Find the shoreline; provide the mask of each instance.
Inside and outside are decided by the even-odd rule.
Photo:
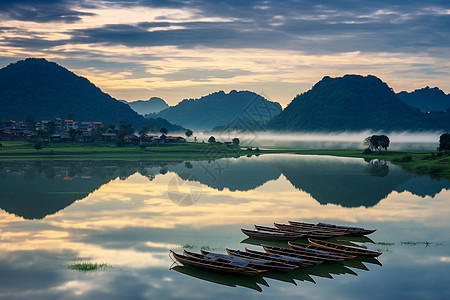
[[[430,150],[401,150],[374,152],[370,154],[363,154],[363,150],[359,149],[310,149],[306,150],[296,149],[276,149],[250,150],[245,147],[232,147],[221,144],[197,143],[190,142],[175,144],[167,144],[142,148],[138,146],[127,146],[119,147],[112,143],[96,143],[92,144],[74,143],[62,143],[44,144],[43,148],[38,151],[33,148],[33,144],[29,142],[2,142],[3,146],[0,149],[0,161],[37,160],[112,160],[135,161],[142,160],[165,161],[188,161],[213,160],[224,158],[269,154],[325,155],[331,156],[361,158],[367,160],[377,159],[388,161],[418,175],[426,175],[436,178],[444,178],[450,180],[450,157],[445,154]]]

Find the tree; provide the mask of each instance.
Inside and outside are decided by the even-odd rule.
[[[214,144],[216,141],[215,137],[213,136],[212,136],[208,139],[208,143]]]
[[[117,137],[117,141],[116,143],[119,147],[123,145],[124,144],[125,136],[132,135],[134,132],[134,130],[131,124],[123,123],[121,123],[118,132]]]
[[[193,135],[193,131],[189,129],[185,132],[186,137],[188,138]]]
[[[146,124],[147,125],[142,126],[139,132],[140,138],[140,144],[142,144],[143,140],[147,133],[148,133],[154,130],[154,126],[150,123]]]
[[[50,121],[49,123],[48,121],[47,128],[48,128],[47,131],[46,130],[50,143],[52,139],[52,135],[56,133],[56,123],[54,121]]]
[[[69,128],[69,134],[73,143],[74,142],[77,140],[78,135],[78,131],[73,128]]]
[[[370,150],[376,150],[380,151],[383,149],[387,150],[387,149],[389,146],[390,142],[389,138],[385,135],[374,135],[367,137],[364,141],[364,145],[367,145]]]
[[[234,146],[239,146],[240,142],[239,138],[233,138],[232,141]]]
[[[438,151],[445,151],[450,150],[450,135],[449,133],[445,133],[440,136]]]
[[[169,134],[168,133],[168,129],[163,127],[164,128],[160,128],[160,133],[164,134],[165,135]]]
[[[42,149],[42,143],[39,141],[34,144],[33,143],[33,147],[37,150],[37,152]]]

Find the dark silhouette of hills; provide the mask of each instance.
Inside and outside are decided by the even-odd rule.
[[[329,131],[364,130],[368,129],[393,131],[398,130],[434,130],[441,129],[445,130],[450,128],[450,117],[446,114],[425,114],[409,106],[399,99],[390,87],[375,76],[346,75],[342,77],[336,78],[325,77],[310,90],[294,98],[284,111],[274,118],[268,124],[268,129],[290,131]]]
[[[217,127],[235,126],[239,123],[242,127],[250,127],[263,124],[282,111],[280,103],[270,101],[259,95],[253,92],[247,91],[237,91],[233,90],[228,94],[222,91],[213,93],[198,99],[186,99],[177,104],[176,106],[170,107],[158,113],[157,116],[176,123],[188,128],[195,129],[208,130]]]
[[[124,103],[129,105],[132,109],[141,115],[143,115],[157,113],[169,107],[169,105],[162,99],[158,97],[153,97],[148,100],[139,100],[131,102],[123,101],[125,100],[119,100]]]
[[[25,120],[29,115],[37,120],[50,120],[56,117],[67,118],[83,121],[99,121],[112,124],[118,124],[118,121],[130,123],[137,129],[148,121],[134,111],[127,105],[118,101],[102,91],[88,80],[73,73],[58,64],[43,59],[29,58],[9,65],[0,70],[0,119]]]
[[[153,132],[154,132],[158,133],[161,128],[165,128],[168,129],[169,134],[173,133],[177,133],[181,134],[185,132],[186,132],[187,129],[182,126],[175,124],[171,123],[165,119],[157,117],[153,114],[149,114],[145,116],[145,119],[154,126],[154,128]]]
[[[196,180],[201,183],[220,191],[226,188],[232,191],[245,191],[252,190],[264,184],[268,181],[278,179],[281,174],[279,170],[272,168],[269,163],[245,158],[237,160],[233,158],[226,158],[221,160],[211,161],[201,161],[192,163],[192,168],[187,169],[180,165],[168,169],[177,173],[183,180]]]
[[[42,219],[59,211],[86,197],[103,185],[117,178],[124,180],[137,172],[151,180],[160,174],[166,174],[169,170],[185,180],[197,182],[218,190],[243,191],[253,190],[272,180],[276,180],[282,175],[297,189],[308,193],[322,205],[333,204],[349,207],[373,207],[393,191],[402,192],[407,191],[422,197],[429,196],[433,197],[444,189],[450,189],[450,183],[446,180],[436,180],[426,176],[417,176],[404,172],[398,167],[373,162],[365,163],[359,159],[305,156],[286,156],[281,155],[247,159],[243,157],[236,159],[229,158],[212,161],[197,161],[190,163],[147,162],[69,161],[5,162],[0,162],[0,209],[27,219]]]
[[[397,94],[397,97],[403,101],[407,104],[418,109],[428,111],[447,111],[450,107],[450,95],[446,95],[443,91],[436,87],[433,88],[427,87],[421,89],[417,89],[414,91],[409,93],[405,91],[403,91]]]

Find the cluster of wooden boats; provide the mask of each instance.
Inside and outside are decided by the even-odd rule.
[[[288,241],[289,248],[266,245],[262,244],[263,252],[245,248],[246,251],[226,249],[227,254],[215,253],[204,251],[197,253],[184,250],[183,255],[170,250],[170,254],[177,261],[184,265],[219,273],[251,277],[260,275],[268,271],[284,273],[306,268],[321,264],[334,264],[352,260],[359,256],[374,257],[380,256],[381,252],[372,251],[364,248],[334,243],[323,240],[325,236],[335,237],[341,235],[362,235],[374,232],[374,230],[368,230],[361,228],[339,226],[326,224],[316,225],[310,224],[309,230],[304,229],[296,230],[300,228],[307,228],[307,223],[296,222],[299,226],[293,222],[289,224],[275,224],[276,228],[256,226],[254,231],[249,236],[280,241]],[[308,243],[293,242],[293,240],[307,237]],[[286,225],[286,228],[296,227],[292,230],[282,229],[276,225]],[[262,235],[253,235],[255,231]],[[242,231],[247,234],[246,230]]]
[[[372,230],[356,227],[341,226],[323,223],[314,224],[301,222],[288,221],[289,224],[284,224],[274,223],[275,227],[271,227],[256,225],[254,230],[245,229],[241,229],[243,233],[252,238],[265,239],[277,241],[293,241],[299,239],[305,239],[309,238],[318,239],[325,239],[343,236],[362,236],[370,234],[377,230]]]

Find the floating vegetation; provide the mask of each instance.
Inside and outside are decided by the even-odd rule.
[[[202,246],[198,246],[190,244],[187,244],[183,245],[183,248],[188,249],[200,249],[206,251],[224,251],[225,249],[221,247],[212,247],[204,245]]]
[[[397,244],[412,246],[424,245],[425,247],[436,246],[441,246],[446,244],[443,242],[438,242],[420,241],[402,241]],[[392,246],[396,245],[396,243],[394,242],[378,242],[375,244],[385,246]]]
[[[409,246],[425,245],[426,247],[430,247],[429,246],[434,244],[434,243],[426,241],[422,242],[423,241],[415,242],[411,241],[408,241],[404,242],[400,242],[401,245],[411,245]]]
[[[80,271],[87,272],[94,271],[107,268],[108,266],[107,264],[103,263],[94,263],[85,262],[81,263],[77,263],[69,264],[67,269]]]
[[[376,244],[381,245],[388,246],[392,246],[396,244],[393,242],[376,242]]]

